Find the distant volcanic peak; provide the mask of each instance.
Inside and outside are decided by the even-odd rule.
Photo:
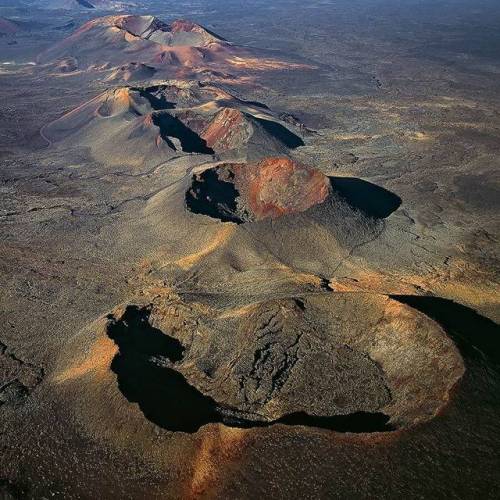
[[[2,17],[0,17],[0,35],[9,35],[14,34],[20,31],[21,31],[21,27],[16,23],[6,18]]]
[[[182,32],[201,31],[206,31],[202,27],[188,20],[179,19],[172,22],[170,26],[172,33]]]
[[[154,16],[126,15],[112,15],[94,19],[81,26],[69,39],[72,39],[90,31],[95,33],[106,29],[116,33],[122,32],[126,41],[130,43],[139,40],[147,41],[163,47],[165,51],[170,47],[185,47],[198,48],[207,47],[215,43],[224,43],[223,39],[218,37],[201,26],[189,21],[174,21],[171,26]]]
[[[114,17],[113,25],[118,28],[122,29],[137,37],[148,39],[150,37],[157,31],[163,32],[168,31],[168,25],[167,25],[155,17],[151,16],[124,15],[126,16],[118,16]]]
[[[187,20],[179,19],[180,20],[173,21],[170,26],[172,33],[183,33],[181,32],[190,33],[196,33],[202,36],[205,42],[205,43],[220,42],[226,41],[225,40],[202,26],[191,21]]]
[[[105,23],[111,21],[111,25],[117,28],[121,29],[134,36],[160,44],[171,46],[179,46],[202,47],[215,42],[222,42],[222,39],[211,33],[201,26],[190,21],[184,20],[178,20],[169,25],[153,16],[124,15],[126,16],[113,16],[109,18],[103,18]]]
[[[48,0],[43,2],[42,8],[72,10],[79,7],[82,7],[86,9],[95,9],[118,10],[123,10],[134,5],[133,3],[128,1],[106,0]]]
[[[257,221],[269,218],[273,219],[289,214],[299,213],[325,201],[331,191],[329,178],[317,170],[298,163],[286,157],[271,157],[256,163],[234,163],[222,164],[195,175],[192,185],[186,196],[186,202],[189,209],[194,212],[212,216],[222,220],[240,223],[250,221]]]

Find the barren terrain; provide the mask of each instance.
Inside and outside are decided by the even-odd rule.
[[[500,348],[499,307],[500,9],[494,2],[386,0],[209,2],[1,1],[0,8],[0,494],[7,498],[460,498],[497,498],[500,485]]]

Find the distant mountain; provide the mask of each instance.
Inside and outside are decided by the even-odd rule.
[[[92,9],[113,10],[122,11],[135,6],[135,3],[126,1],[112,0],[38,0],[36,3],[38,7],[50,9],[62,9],[67,10],[80,8],[87,9]]]
[[[56,70],[61,60],[71,59],[74,69],[85,70],[110,71],[103,77],[117,80],[119,73],[114,70],[132,64],[151,66],[157,73],[156,77],[166,79],[224,79],[233,78],[235,74],[248,78],[250,72],[273,71],[284,71],[292,69],[315,69],[308,65],[277,59],[261,54],[257,58],[256,50],[234,45],[199,24],[186,20],[177,20],[168,24],[153,16],[125,15],[113,15],[94,19],[86,23],[69,36],[43,52],[38,56],[37,61],[42,64],[55,64]],[[124,69],[124,80],[129,81],[131,76],[130,71]],[[138,68],[129,68],[133,74]]]
[[[42,63],[52,62],[59,59],[71,57],[77,62],[79,68],[108,65],[119,66],[131,62],[165,64],[180,66],[185,65],[191,66],[223,57],[227,43],[221,38],[197,24],[183,20],[177,20],[169,25],[152,16],[137,16],[121,15],[98,18],[86,23],[71,35],[42,53],[37,60]]]
[[[13,35],[19,32],[19,31],[23,31],[23,28],[17,23],[16,22],[3,17],[0,17],[0,36]]]

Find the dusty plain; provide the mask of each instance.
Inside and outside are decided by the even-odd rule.
[[[64,2],[0,2],[0,496],[16,498],[497,498],[500,485],[500,310],[499,306],[500,8],[492,1],[447,0],[439,2],[407,0],[201,2],[139,1],[133,6],[104,2],[96,9]]]

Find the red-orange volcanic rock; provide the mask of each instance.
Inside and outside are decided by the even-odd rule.
[[[241,111],[230,108],[224,108],[214,118],[206,129],[201,135],[206,142],[208,146],[218,151],[223,151],[235,148],[242,142],[242,136],[247,135],[247,128],[244,117]]]
[[[194,175],[191,186],[186,195],[186,205],[190,211],[219,219],[225,222],[245,223],[269,218],[274,219],[285,215],[299,213],[325,201],[331,192],[330,179],[319,171],[296,162],[286,157],[269,157],[259,162],[253,163],[232,163],[220,164]]]
[[[249,210],[253,213],[256,220],[267,218],[276,218],[286,214],[301,212],[324,201],[330,193],[330,182],[327,176],[317,170],[298,163],[286,157],[279,158],[268,158],[254,164],[238,165],[233,168],[235,176],[235,185]]]
[[[184,20],[178,19],[180,20],[176,20],[171,23],[171,31],[174,32],[184,31],[185,32],[192,31],[196,31],[199,26],[192,22],[188,20]]]

